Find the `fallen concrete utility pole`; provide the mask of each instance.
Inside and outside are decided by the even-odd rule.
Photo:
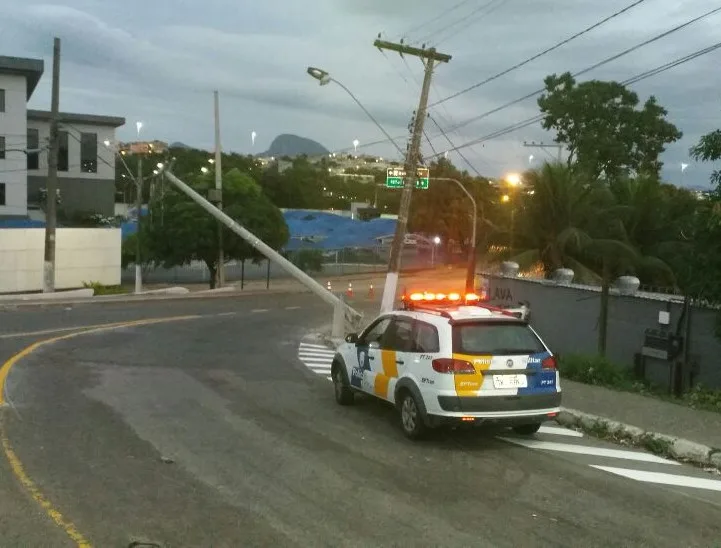
[[[270,260],[274,262],[327,303],[333,307],[333,319],[332,338],[343,337],[347,324],[353,329],[357,329],[358,323],[362,318],[362,314],[349,306],[340,298],[332,293],[261,240],[203,197],[197,192],[166,169],[164,164],[159,163],[157,166],[160,174],[164,175],[167,179],[214,217],[247,242]]]

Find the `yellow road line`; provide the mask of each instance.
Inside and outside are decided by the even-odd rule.
[[[91,544],[78,530],[74,524],[63,516],[42,493],[37,486],[26,473],[22,463],[13,449],[7,436],[4,421],[4,415],[0,415],[0,442],[5,456],[15,477],[51,520],[66,533],[69,538],[80,548],[91,548]],[[5,383],[8,375],[13,366],[24,357],[43,346],[82,335],[122,328],[196,319],[203,317],[199,315],[187,315],[162,318],[156,318],[105,324],[97,327],[87,328],[71,333],[35,342],[14,355],[0,367],[0,405],[4,404]]]

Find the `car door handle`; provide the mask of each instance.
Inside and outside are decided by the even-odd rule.
[[[402,364],[400,365],[404,364],[404,361],[403,360],[396,360],[396,364]]]

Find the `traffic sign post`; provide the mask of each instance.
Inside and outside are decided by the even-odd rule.
[[[387,168],[386,186],[389,188],[403,188],[404,185],[405,169],[398,167]],[[429,189],[429,169],[426,167],[419,167],[417,170],[417,174],[416,189]]]

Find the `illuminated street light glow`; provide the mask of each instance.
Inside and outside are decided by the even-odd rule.
[[[441,242],[441,238],[439,236],[435,236],[433,239],[434,244],[439,245]]]
[[[521,178],[519,174],[515,173],[510,173],[505,177],[505,181],[510,184],[516,186],[514,185],[519,185],[521,182]]]

